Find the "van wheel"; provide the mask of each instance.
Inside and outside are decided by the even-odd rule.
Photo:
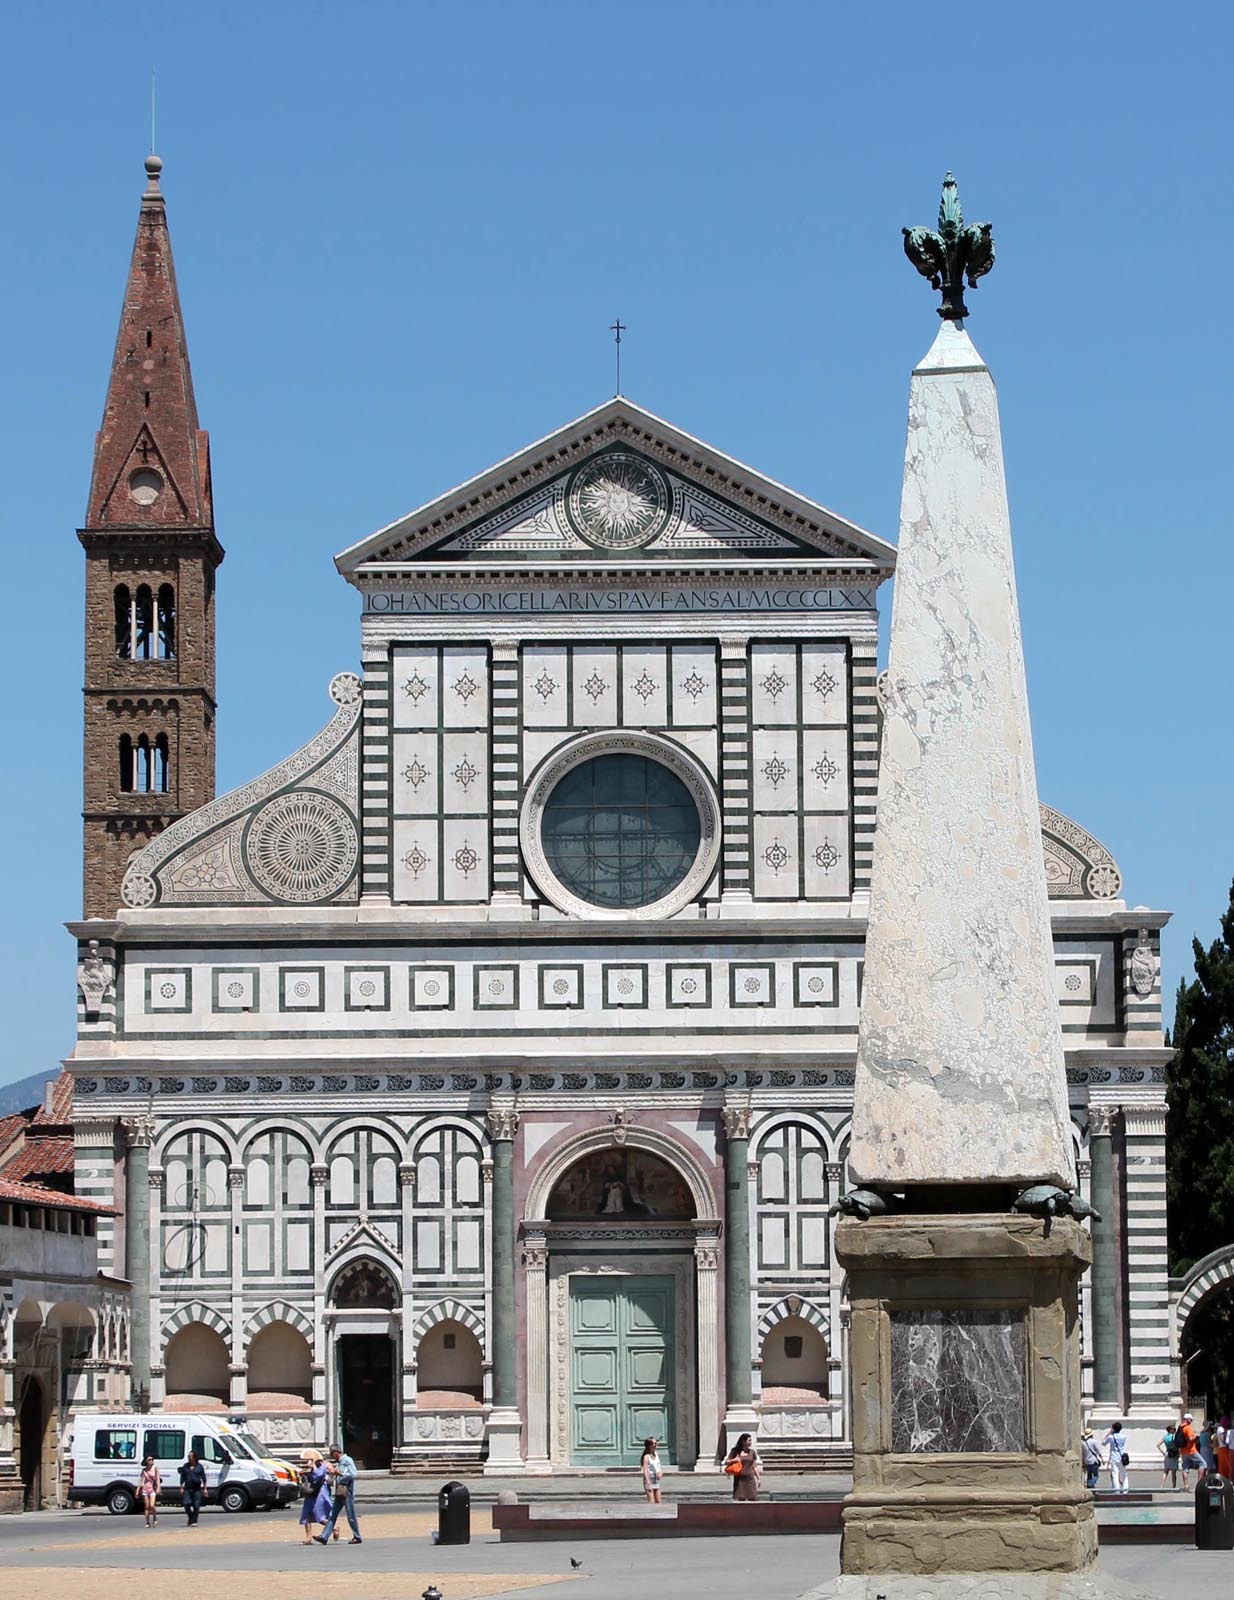
[[[112,1515],[124,1515],[133,1512],[136,1507],[136,1496],[129,1487],[122,1485],[116,1485],[109,1490],[106,1499],[107,1508]]]
[[[228,1486],[221,1491],[219,1501],[223,1509],[228,1512],[240,1512],[248,1509],[250,1503],[248,1494],[245,1489],[239,1486]]]

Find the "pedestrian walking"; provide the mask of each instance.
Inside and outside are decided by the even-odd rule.
[[[1217,1432],[1217,1468],[1220,1475],[1228,1480],[1234,1480],[1234,1436],[1229,1413],[1223,1413],[1219,1420]]]
[[[1101,1452],[1091,1428],[1083,1428],[1081,1440],[1081,1459],[1085,1477],[1085,1486],[1090,1490],[1097,1489],[1102,1461]]]
[[[762,1463],[751,1434],[747,1432],[741,1434],[726,1458],[725,1471],[732,1476],[733,1484],[732,1494],[735,1501],[753,1502],[757,1500],[762,1476]]]
[[[186,1513],[187,1526],[196,1526],[207,1487],[206,1473],[195,1451],[189,1450],[185,1463],[179,1469],[182,1502]]]
[[[662,1485],[663,1473],[658,1451],[657,1440],[653,1437],[645,1438],[641,1462],[643,1485],[647,1501],[652,1504],[662,1504]]]
[[[1163,1468],[1159,1488],[1166,1488],[1168,1476],[1171,1486],[1174,1490],[1178,1490],[1179,1450],[1178,1432],[1174,1426],[1168,1426],[1158,1443],[1157,1447],[1163,1458]]]
[[[1176,1431],[1179,1447],[1180,1464],[1184,1492],[1187,1487],[1187,1473],[1194,1470],[1197,1474],[1197,1485],[1203,1482],[1207,1471],[1205,1463],[1198,1447],[1198,1435],[1194,1425],[1194,1415],[1188,1412],[1184,1416]]]
[[[327,1467],[320,1452],[308,1448],[302,1454],[303,1467],[300,1476],[301,1492],[303,1503],[299,1521],[303,1530],[302,1544],[308,1545],[314,1540],[313,1527],[317,1524],[325,1525],[330,1517],[331,1501]]]
[[[352,1535],[349,1544],[358,1545],[363,1542],[355,1509],[354,1495],[357,1470],[354,1459],[339,1445],[332,1445],[330,1449],[330,1459],[333,1479],[333,1502],[328,1521],[316,1541],[323,1546],[329,1542],[331,1534],[337,1539],[336,1525],[340,1516],[345,1512]]]
[[[1207,1420],[1200,1432],[1196,1443],[1204,1463],[1206,1474],[1217,1472],[1216,1441],[1215,1437],[1216,1429],[1215,1424]]]
[[[1127,1465],[1129,1452],[1126,1439],[1122,1432],[1122,1422],[1114,1422],[1102,1442],[1102,1447],[1108,1450],[1108,1465],[1112,1490],[1120,1494],[1128,1493]]]
[[[161,1488],[161,1477],[153,1456],[147,1455],[143,1460],[139,1483],[139,1492],[145,1515],[145,1525],[149,1527],[154,1525],[157,1520],[157,1510],[158,1498]]]

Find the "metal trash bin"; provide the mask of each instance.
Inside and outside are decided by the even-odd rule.
[[[470,1492],[462,1482],[452,1480],[443,1485],[440,1491],[438,1504],[439,1514],[437,1541],[438,1545],[464,1545],[470,1543]]]
[[[1195,1544],[1197,1549],[1212,1550],[1234,1550],[1234,1483],[1218,1474],[1210,1472],[1195,1490]]]

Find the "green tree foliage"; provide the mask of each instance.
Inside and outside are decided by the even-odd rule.
[[[1171,1041],[1175,1052],[1167,1072],[1167,1188],[1169,1211],[1169,1240],[1172,1272],[1180,1274],[1213,1249],[1234,1242],[1234,884],[1229,906],[1221,920],[1221,936],[1205,950],[1197,939],[1193,941],[1196,980],[1179,984]]]
[[[1178,986],[1173,1034],[1174,1057],[1167,1070],[1167,1182],[1171,1270],[1180,1276],[1211,1250],[1234,1243],[1234,884],[1229,906],[1221,921],[1221,936],[1206,949],[1194,939],[1195,980]],[[1183,1331],[1182,1354],[1187,1363],[1186,1386],[1196,1405],[1206,1403],[1213,1414],[1234,1406],[1234,1287],[1224,1285],[1198,1307]]]

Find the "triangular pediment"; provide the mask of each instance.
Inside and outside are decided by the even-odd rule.
[[[168,462],[148,426],[142,424],[118,471],[113,477],[99,508],[99,520],[134,522],[157,520],[160,525],[188,519],[188,508]]]
[[[587,563],[821,559],[888,572],[895,561],[893,546],[664,422],[620,396],[449,493],[398,520],[335,558],[340,572],[353,579],[415,565]]]

